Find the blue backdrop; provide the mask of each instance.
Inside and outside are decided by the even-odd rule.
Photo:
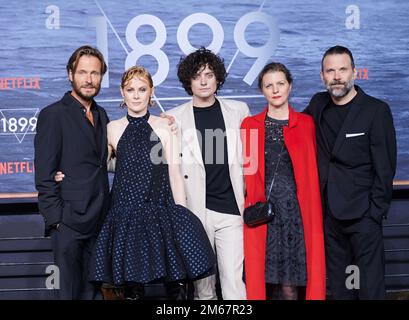
[[[176,77],[176,66],[181,56],[202,45],[209,47],[224,57],[229,74],[226,82],[219,95],[244,100],[250,105],[252,113],[258,113],[263,107],[265,102],[256,88],[256,76],[264,64],[273,60],[283,62],[293,72],[294,80],[291,103],[298,110],[302,110],[315,92],[324,90],[319,76],[321,55],[328,47],[339,44],[349,47],[354,55],[358,72],[358,83],[368,93],[388,102],[392,110],[398,135],[398,168],[396,179],[409,180],[408,125],[409,121],[409,58],[409,25],[406,21],[409,14],[409,2],[396,0],[369,0],[343,1],[317,0],[312,2],[301,0],[276,1],[272,0],[176,1],[52,0],[0,1],[0,192],[34,192],[33,143],[37,115],[41,108],[57,100],[70,88],[65,69],[70,54],[79,46],[86,44],[97,46],[105,53],[109,68],[97,100],[107,111],[112,120],[121,117],[125,111],[118,108],[120,100],[119,87],[120,77],[125,68],[136,63],[147,67],[154,76],[157,102],[156,113],[184,102],[187,97]]]

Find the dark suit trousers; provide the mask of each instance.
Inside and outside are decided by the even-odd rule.
[[[59,299],[64,300],[87,300],[95,298],[95,290],[93,285],[88,282],[89,263],[92,251],[95,241],[95,236],[84,235],[64,224],[60,224],[58,230],[52,229],[50,233],[55,263],[59,268],[60,274],[60,282]]]
[[[359,219],[349,220],[341,220],[337,219],[327,210],[324,221],[327,272],[329,287],[333,298],[339,300],[364,299],[386,299],[384,275],[385,270],[384,255],[384,249],[382,231],[382,226],[371,217],[365,216]],[[348,265],[354,265],[359,267],[359,290],[355,289],[348,289],[346,283],[347,278],[352,276],[354,272],[345,273]]]

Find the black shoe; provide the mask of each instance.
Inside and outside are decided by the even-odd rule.
[[[136,284],[138,285],[127,286],[125,289],[125,299],[128,300],[139,300],[143,299],[145,293],[144,290],[144,285],[142,284]]]
[[[183,300],[187,300],[187,295],[186,284],[178,282],[171,282],[166,284],[167,299],[172,300],[176,300],[178,301]]]

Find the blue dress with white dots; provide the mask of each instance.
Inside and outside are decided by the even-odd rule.
[[[145,116],[136,118],[127,115],[129,123],[118,143],[116,153],[117,161],[111,196],[110,209],[97,240],[94,251],[91,272],[91,281],[122,285],[128,283],[148,283],[154,281],[165,281],[196,280],[210,275],[214,272],[215,260],[214,253],[205,231],[199,219],[186,208],[174,203],[169,181],[168,168],[167,163],[154,164],[151,160],[151,153],[162,154],[161,142],[148,123],[149,111]]]

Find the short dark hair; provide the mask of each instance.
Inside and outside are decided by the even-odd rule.
[[[264,75],[270,72],[283,72],[289,84],[292,84],[293,80],[291,73],[287,67],[283,64],[278,62],[272,62],[266,65],[265,65],[261,72],[259,73],[258,80],[258,87],[261,91],[262,89],[262,82]]]
[[[101,52],[96,48],[86,45],[80,47],[74,51],[74,52],[69,59],[69,60],[66,66],[67,72],[68,74],[70,71],[74,73],[76,71],[76,67],[80,58],[85,55],[88,56],[93,56],[97,58],[101,63],[101,74],[103,75],[105,74],[107,70],[107,66],[105,62],[104,58]]]
[[[227,75],[226,70],[224,64],[224,60],[219,56],[204,47],[200,47],[199,49],[191,53],[185,57],[180,59],[178,66],[178,70],[177,75],[185,90],[189,95],[193,95],[191,88],[191,81],[200,70],[207,65],[214,72],[217,82],[217,89],[216,91],[220,89],[225,81]]]
[[[326,56],[331,55],[342,54],[346,54],[350,57],[351,61],[351,66],[353,70],[355,67],[354,59],[352,53],[348,48],[338,45],[335,46],[331,47],[325,51],[321,61],[321,69],[323,72],[323,62]]]

